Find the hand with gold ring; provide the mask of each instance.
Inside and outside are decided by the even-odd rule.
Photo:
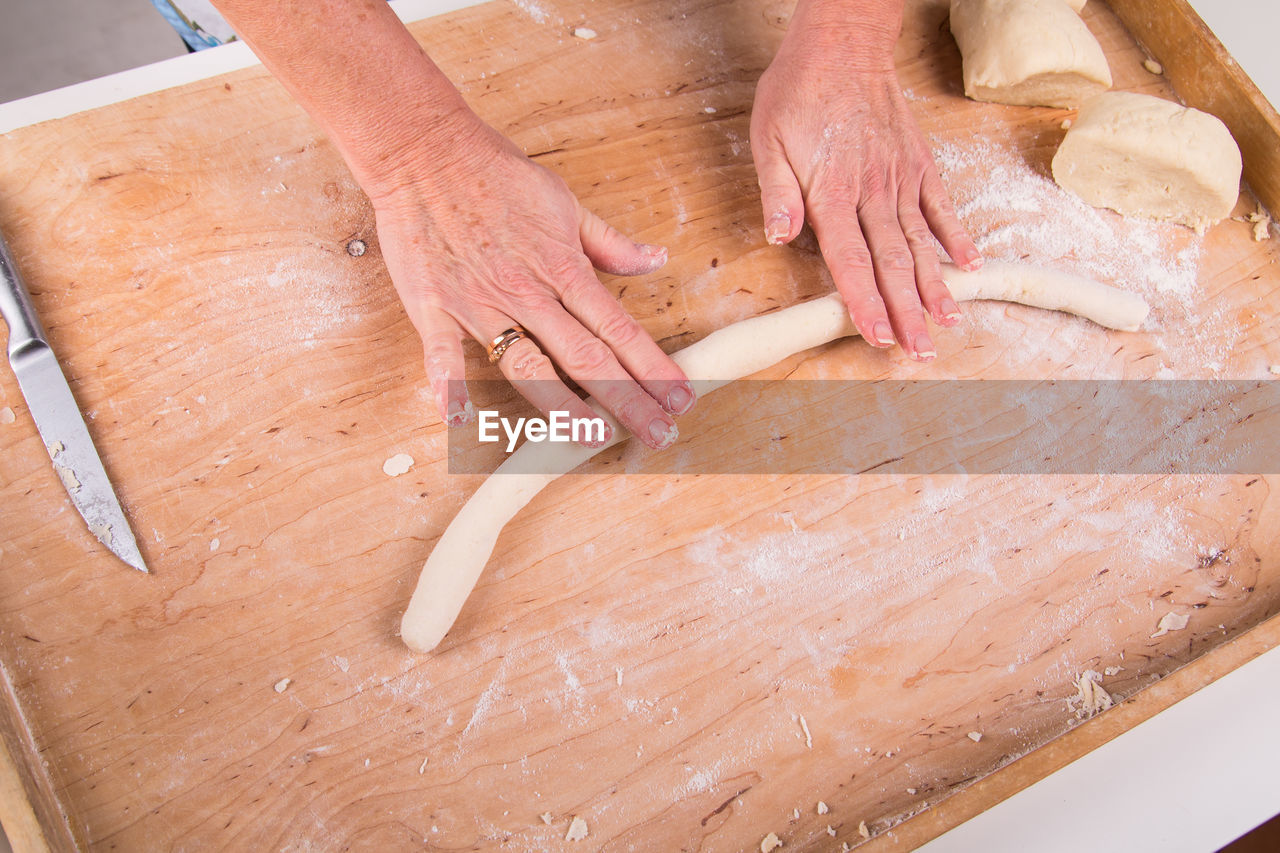
[[[526,158],[514,145],[472,116],[450,138],[450,144],[386,192],[372,191],[383,258],[411,318],[425,343],[427,375],[444,421],[455,427],[472,417],[464,379],[463,335],[481,343],[507,379],[541,412],[564,411],[574,420],[596,415],[557,375],[556,364],[646,445],[660,450],[678,437],[674,417],[691,409],[694,392],[683,372],[623,308],[595,274],[594,268],[617,275],[641,275],[658,269],[667,261],[665,248],[633,242],[581,206],[561,178]]]

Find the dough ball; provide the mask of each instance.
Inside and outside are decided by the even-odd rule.
[[[1123,214],[1177,222],[1200,230],[1228,216],[1238,199],[1242,166],[1240,151],[1226,126],[1212,115],[1152,96],[1115,91],[1098,96],[1083,107],[1052,161],[1053,175],[1058,184],[1094,206],[1109,208]]]
[[[1092,96],[1111,88],[1112,79],[1104,53],[1090,31],[1066,0],[951,0],[950,14],[951,28],[962,55],[965,95],[976,100],[1007,104],[1076,107]]]

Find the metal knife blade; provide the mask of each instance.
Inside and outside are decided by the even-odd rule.
[[[0,235],[0,311],[9,327],[8,351],[10,363],[34,421],[58,474],[74,505],[98,540],[131,567],[148,572],[127,519],[109,480],[82,416],[37,316],[27,291],[4,241]]]

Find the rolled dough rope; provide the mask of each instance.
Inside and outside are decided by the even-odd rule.
[[[449,525],[427,559],[401,624],[401,637],[412,650],[430,651],[442,641],[478,580],[505,525],[544,488],[606,448],[624,440],[629,434],[594,401],[588,401],[612,426],[614,438],[604,447],[590,448],[568,443],[527,443],[515,451],[480,486]],[[768,367],[793,354],[857,333],[839,294],[833,293],[792,307],[736,322],[673,354],[672,358],[686,373],[699,396]],[[1150,309],[1141,297],[1091,280],[1061,272],[989,261],[980,272],[971,273],[943,263],[943,277],[955,298],[961,301],[985,299],[1014,302],[1078,315],[1110,328],[1133,331],[1141,325]]]

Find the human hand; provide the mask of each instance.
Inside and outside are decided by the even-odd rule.
[[[665,248],[634,243],[583,207],[560,178],[527,158],[511,143],[468,111],[453,117],[446,145],[433,145],[427,136],[414,155],[402,157],[367,189],[373,203],[384,261],[410,318],[424,342],[427,375],[442,418],[452,427],[466,422],[472,416],[464,379],[463,334],[487,345],[506,330],[519,325],[530,333],[507,348],[497,364],[514,387],[542,412],[567,411],[573,420],[597,416],[556,374],[555,363],[647,445],[658,450],[674,442],[677,432],[672,415],[689,411],[695,393],[684,374],[598,280],[592,268],[619,275],[640,275],[659,269],[668,259]]]
[[[873,345],[886,347],[898,342],[915,360],[931,360],[936,354],[921,307],[941,326],[958,323],[960,310],[943,283],[931,233],[960,267],[970,270],[981,267],[981,256],[955,214],[928,147],[912,117],[898,83],[891,56],[901,19],[877,27],[873,16],[843,14],[834,19],[802,1],[778,53],[758,84],[750,127],[752,150],[761,188],[767,240],[783,244],[797,237],[807,216],[835,282],[861,335]]]

